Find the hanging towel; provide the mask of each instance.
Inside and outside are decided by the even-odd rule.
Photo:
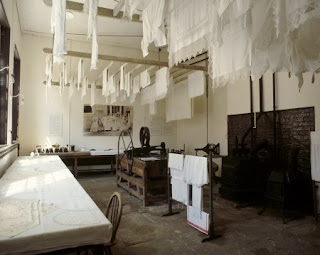
[[[84,76],[84,70],[83,59],[80,59],[78,63],[78,87],[77,85],[78,90],[80,90],[80,86]]]
[[[124,75],[124,66],[123,64],[120,68],[120,90],[125,90]]]
[[[64,84],[63,77],[63,72],[60,73],[59,84],[59,92],[60,96],[62,96],[63,88],[63,82]]]
[[[202,232],[206,234],[208,234],[209,230],[209,214],[205,213],[206,212],[201,212],[201,217],[199,218],[194,216],[194,211],[198,210],[196,209],[192,206],[187,205],[187,223],[191,226]]]
[[[91,85],[91,108],[94,104],[95,106],[95,96],[96,88],[96,84],[94,81]]]
[[[51,55],[47,55],[46,60],[46,83],[47,87],[51,87],[52,83],[52,57]]]
[[[138,75],[134,77],[133,80],[133,94],[136,94],[140,92],[140,75]]]
[[[311,135],[311,174],[312,180],[314,180],[320,182],[320,133],[319,131],[317,132],[314,131],[310,133]]]
[[[149,104],[154,102],[155,100],[155,85],[150,85],[141,91],[140,96],[140,101],[141,105]]]
[[[171,178],[172,192],[172,198],[177,201],[178,201],[186,205],[188,204],[188,186],[185,182],[184,180],[176,178]],[[179,171],[178,169],[177,171]]]
[[[87,39],[90,39],[92,35],[92,44],[91,63],[91,70],[97,69],[98,53],[97,31],[97,18],[98,4],[98,0],[85,0],[83,8],[83,11],[88,14],[88,26]]]
[[[113,104],[117,101],[117,97],[116,93],[112,93],[114,94],[111,94],[110,101],[111,104]]]
[[[106,67],[103,71],[103,84],[102,91],[102,95],[107,96],[108,94],[107,90],[108,78],[108,70]]]
[[[63,63],[63,89],[64,89],[66,85],[67,87],[68,81],[68,76],[67,67],[66,63]]]
[[[130,97],[130,104],[134,104],[135,103],[137,94],[132,94]]]
[[[115,81],[114,75],[111,75],[108,80],[109,95],[110,94],[114,94],[116,92]]]
[[[188,184],[195,185],[199,187],[208,183],[208,175],[207,162],[207,158],[203,157],[188,155],[186,157],[185,155],[184,165],[184,169],[185,179],[187,183]]]
[[[154,102],[149,104],[149,113],[150,115],[154,115],[157,114],[157,103],[155,100]]]
[[[56,63],[60,63],[64,62],[64,56],[67,52],[66,47],[66,35],[65,37],[66,31],[66,0],[53,0],[52,2],[51,23],[51,31],[53,35],[54,33],[53,52],[53,62]]]
[[[132,81],[131,77],[131,73],[127,73],[125,76],[125,80],[126,88],[127,97],[130,97],[131,93],[132,86],[131,83],[131,79]]]
[[[87,77],[84,77],[82,81],[82,86],[81,95],[81,99],[82,101],[84,97],[87,93],[87,84],[88,82]]]
[[[205,82],[205,76],[203,71],[197,71],[189,75],[188,76],[188,92],[189,98],[192,98],[200,96],[204,94]]]
[[[166,67],[164,67],[156,71],[155,78],[156,95],[156,99],[157,101],[162,99],[166,97],[168,89],[169,77],[168,68]]]
[[[178,170],[183,171],[183,165],[184,159],[184,155],[180,154],[173,153],[169,153],[168,163],[168,167],[170,168],[174,168]]]
[[[148,45],[155,41],[155,46],[158,47],[163,46],[167,44],[165,33],[162,24],[164,20],[164,15],[165,0],[152,0],[148,5],[142,12],[141,16],[143,28],[143,38],[141,42],[141,48],[143,53],[143,57],[146,57],[148,54]]]
[[[193,211],[193,215],[198,218],[201,218],[202,206],[202,187],[199,187],[195,185],[192,185],[192,206],[194,210]]]
[[[146,86],[150,85],[150,75],[148,70],[147,69],[145,70],[144,71],[140,73],[140,87],[143,88],[148,87]]]
[[[72,77],[69,82],[69,98],[71,98],[73,96],[75,84],[74,81],[74,77]]]

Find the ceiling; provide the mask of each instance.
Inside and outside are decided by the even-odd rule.
[[[117,19],[98,16],[98,42],[107,44],[116,45],[133,48],[140,48],[140,45],[142,37],[142,23],[132,22],[127,22]],[[50,32],[51,7],[45,5],[42,0],[17,0],[17,6],[22,32],[26,33],[37,34],[52,36]],[[68,38],[81,39],[86,39],[88,18],[88,15],[80,12],[72,11],[74,18],[70,20],[67,20],[66,29]],[[118,1],[112,0],[99,0],[99,7],[102,7],[112,9],[117,5]],[[71,0],[74,2],[84,3],[84,0]]]

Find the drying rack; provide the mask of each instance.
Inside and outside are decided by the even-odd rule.
[[[216,153],[217,153],[217,149],[220,145],[218,143],[218,147],[212,146],[207,146],[210,144],[207,144],[204,148],[200,149],[196,149],[195,148],[196,152],[201,150],[207,153],[208,155],[208,159],[209,176],[210,180],[209,185],[210,192],[209,193],[209,202],[210,206],[209,211],[209,226],[208,237],[205,238],[201,241],[204,242],[209,241],[218,238],[222,236],[215,233],[214,225],[213,212],[213,184],[214,174],[218,167],[215,163],[212,162],[212,155]],[[168,182],[168,213],[161,215],[164,217],[174,215],[180,213],[178,212],[174,212],[172,208],[172,203],[173,199],[171,193],[171,178],[170,169],[167,164]],[[213,168],[213,164],[215,165]]]

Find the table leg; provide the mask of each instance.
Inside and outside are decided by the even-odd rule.
[[[73,168],[74,172],[74,176],[77,177],[78,176],[77,163],[77,159],[75,156],[74,161],[74,170]]]

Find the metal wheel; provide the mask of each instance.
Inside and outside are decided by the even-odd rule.
[[[150,131],[148,127],[141,127],[140,132],[140,139],[141,147],[150,147]]]
[[[120,166],[121,166],[121,162],[124,158],[126,160],[127,168],[127,169],[130,175],[132,173],[133,161],[133,155],[134,149],[132,137],[130,131],[127,129],[125,129],[121,131],[121,132],[118,139],[118,158]],[[127,136],[128,139],[129,137],[129,141],[126,142],[124,137]],[[121,145],[124,147],[123,152],[121,152],[121,148],[120,150]]]

